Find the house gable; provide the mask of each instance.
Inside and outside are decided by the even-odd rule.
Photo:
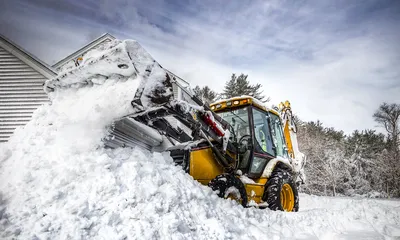
[[[96,48],[104,43],[117,39],[115,37],[108,33],[103,34],[103,35],[89,43],[73,53],[64,58],[52,66],[57,72],[58,72],[62,71],[63,67],[72,63],[72,64],[80,57],[81,57],[89,51]]]
[[[57,75],[56,71],[53,68],[37,58],[33,55],[10,40],[5,37],[1,35],[0,36],[0,47],[11,54],[16,57],[29,66],[44,76],[49,79]]]
[[[89,51],[98,47],[105,43],[116,39],[111,35],[106,33],[60,61],[51,67],[38,59],[14,43],[0,35],[0,142],[6,142],[17,127],[23,126],[30,120],[33,113],[39,106],[49,101],[46,94],[43,89],[43,85],[45,81],[56,76],[60,70],[68,68],[71,63],[73,64],[78,57],[81,57]],[[180,85],[173,84],[174,97],[182,100],[185,89],[189,87],[189,83],[180,78],[171,72],[166,70]]]

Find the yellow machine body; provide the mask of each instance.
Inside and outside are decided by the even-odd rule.
[[[210,147],[195,149],[191,151],[190,155],[190,159],[189,174],[196,180],[203,184],[207,184],[214,178],[218,175],[222,174],[223,170],[216,160]]]
[[[215,158],[210,147],[204,147],[206,148],[193,149],[190,153],[190,161],[189,174],[196,180],[205,185],[206,185],[213,179],[224,172],[222,168],[218,163]],[[256,203],[262,203],[262,197],[264,193],[264,186],[267,181],[267,178],[260,178],[256,179],[252,179],[255,183],[244,183],[246,189],[248,200],[249,201],[253,200]]]
[[[195,148],[191,150],[189,164],[189,174],[196,180],[205,185],[206,185],[217,176],[224,173],[224,169],[218,163],[210,147],[204,147],[202,148]],[[210,105],[211,109],[216,112],[222,112],[229,111],[246,106],[252,106],[258,109],[275,115],[280,117],[279,112],[273,109],[268,109],[259,101],[253,98],[243,96],[245,97],[236,97],[226,100],[221,100]],[[258,204],[263,203],[262,197],[263,197],[265,185],[268,180],[266,177],[260,177],[244,183],[249,204],[253,202]],[[289,126],[285,125],[283,128],[284,137],[287,145],[289,156],[294,158],[292,147],[289,131]],[[290,105],[287,101],[284,105],[286,107],[290,107]]]

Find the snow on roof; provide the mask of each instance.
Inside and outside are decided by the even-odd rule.
[[[18,45],[7,38],[0,34],[0,46],[12,54],[31,67],[43,75],[48,78],[52,78],[56,75],[56,71],[50,66],[33,55]]]
[[[53,65],[53,68],[57,69],[71,60],[76,58],[80,56],[88,51],[92,49],[96,46],[107,40],[115,40],[116,38],[110,34],[109,33],[105,33],[99,37],[91,42],[87,44],[71,54],[61,60]]]

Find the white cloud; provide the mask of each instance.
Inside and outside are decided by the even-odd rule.
[[[58,14],[64,14],[64,18],[47,18],[34,12],[42,11],[28,4],[23,5],[29,7],[32,13],[21,17],[22,9],[17,14],[8,12],[0,18],[15,29],[10,33],[16,38],[24,34],[30,38],[19,40],[21,45],[25,46],[40,57],[53,60],[57,56],[66,55],[85,43],[88,36],[108,31],[120,38],[133,38],[138,40],[162,65],[194,84],[207,85],[220,92],[226,80],[230,78],[231,73],[247,73],[251,81],[263,84],[265,93],[270,96],[274,102],[290,99],[295,111],[302,119],[309,120],[321,119],[326,125],[350,132],[355,129],[373,128],[375,125],[372,118],[373,112],[382,101],[399,102],[400,82],[400,48],[397,43],[400,39],[395,29],[396,23],[385,17],[386,12],[366,17],[359,13],[367,2],[337,5],[323,2],[301,4],[296,1],[260,1],[223,3],[212,1],[192,1],[185,5],[181,3],[169,4],[163,1],[116,1],[104,0],[94,7],[80,3],[79,8],[95,9],[96,14],[78,17],[58,10]],[[351,20],[358,17],[363,20]]]

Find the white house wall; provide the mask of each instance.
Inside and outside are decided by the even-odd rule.
[[[34,110],[36,110],[39,106],[48,101],[47,95],[43,90],[43,83],[48,79],[8,51],[1,47],[0,48],[0,142],[6,142],[8,138],[12,135],[16,127],[25,125],[30,119]]]

